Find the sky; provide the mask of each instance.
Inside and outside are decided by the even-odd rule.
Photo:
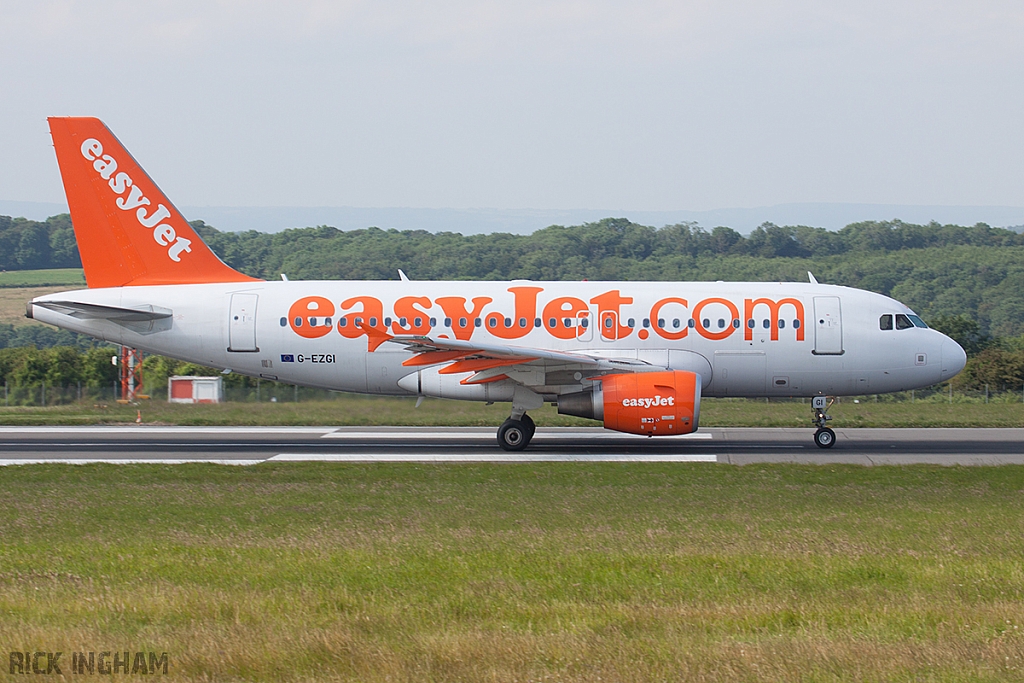
[[[758,0],[423,2],[417,0],[248,2],[226,0],[120,1],[0,0],[0,200],[62,202],[63,192],[45,121],[51,114],[101,117],[176,204],[192,206],[315,206],[546,209],[708,210],[805,202],[1024,206],[1024,4],[1017,0],[850,0]]]

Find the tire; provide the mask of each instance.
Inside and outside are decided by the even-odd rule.
[[[505,451],[520,451],[526,448],[532,436],[532,432],[523,421],[508,419],[499,428],[497,434],[498,445]]]
[[[834,431],[829,428],[821,428],[816,431],[814,435],[815,444],[820,448],[826,449],[831,447],[835,444],[836,436]]]

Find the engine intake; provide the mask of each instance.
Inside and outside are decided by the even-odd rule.
[[[684,371],[665,371],[659,372],[605,375],[588,391],[562,395],[558,399],[558,413],[603,421],[605,428],[622,432],[654,436],[692,433],[698,428],[701,387],[701,376],[695,373]]]

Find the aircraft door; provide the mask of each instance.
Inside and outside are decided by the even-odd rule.
[[[842,332],[840,297],[828,296],[826,297],[814,297],[814,311],[815,339],[813,353],[817,355],[839,355],[844,354]]]
[[[259,352],[256,342],[256,314],[258,295],[249,293],[233,293],[230,298],[229,315],[229,339],[228,352]]]

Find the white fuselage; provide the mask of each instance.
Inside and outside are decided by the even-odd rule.
[[[405,395],[417,392],[400,380],[417,370],[403,365],[413,354],[394,342],[373,344],[365,325],[390,334],[416,334],[517,347],[581,352],[598,356],[637,359],[658,367],[691,370],[702,376],[704,396],[794,396],[872,394],[926,387],[954,376],[966,362],[963,350],[945,335],[927,328],[880,329],[879,316],[912,313],[906,306],[888,297],[856,289],[822,284],[702,282],[273,281],[249,283],[145,286],[79,290],[44,296],[33,301],[67,301],[125,308],[159,307],[174,312],[168,319],[135,324],[69,316],[40,306],[30,306],[35,319],[121,345],[253,376],[326,389],[375,394]],[[545,398],[577,389],[567,378],[535,386]]]

